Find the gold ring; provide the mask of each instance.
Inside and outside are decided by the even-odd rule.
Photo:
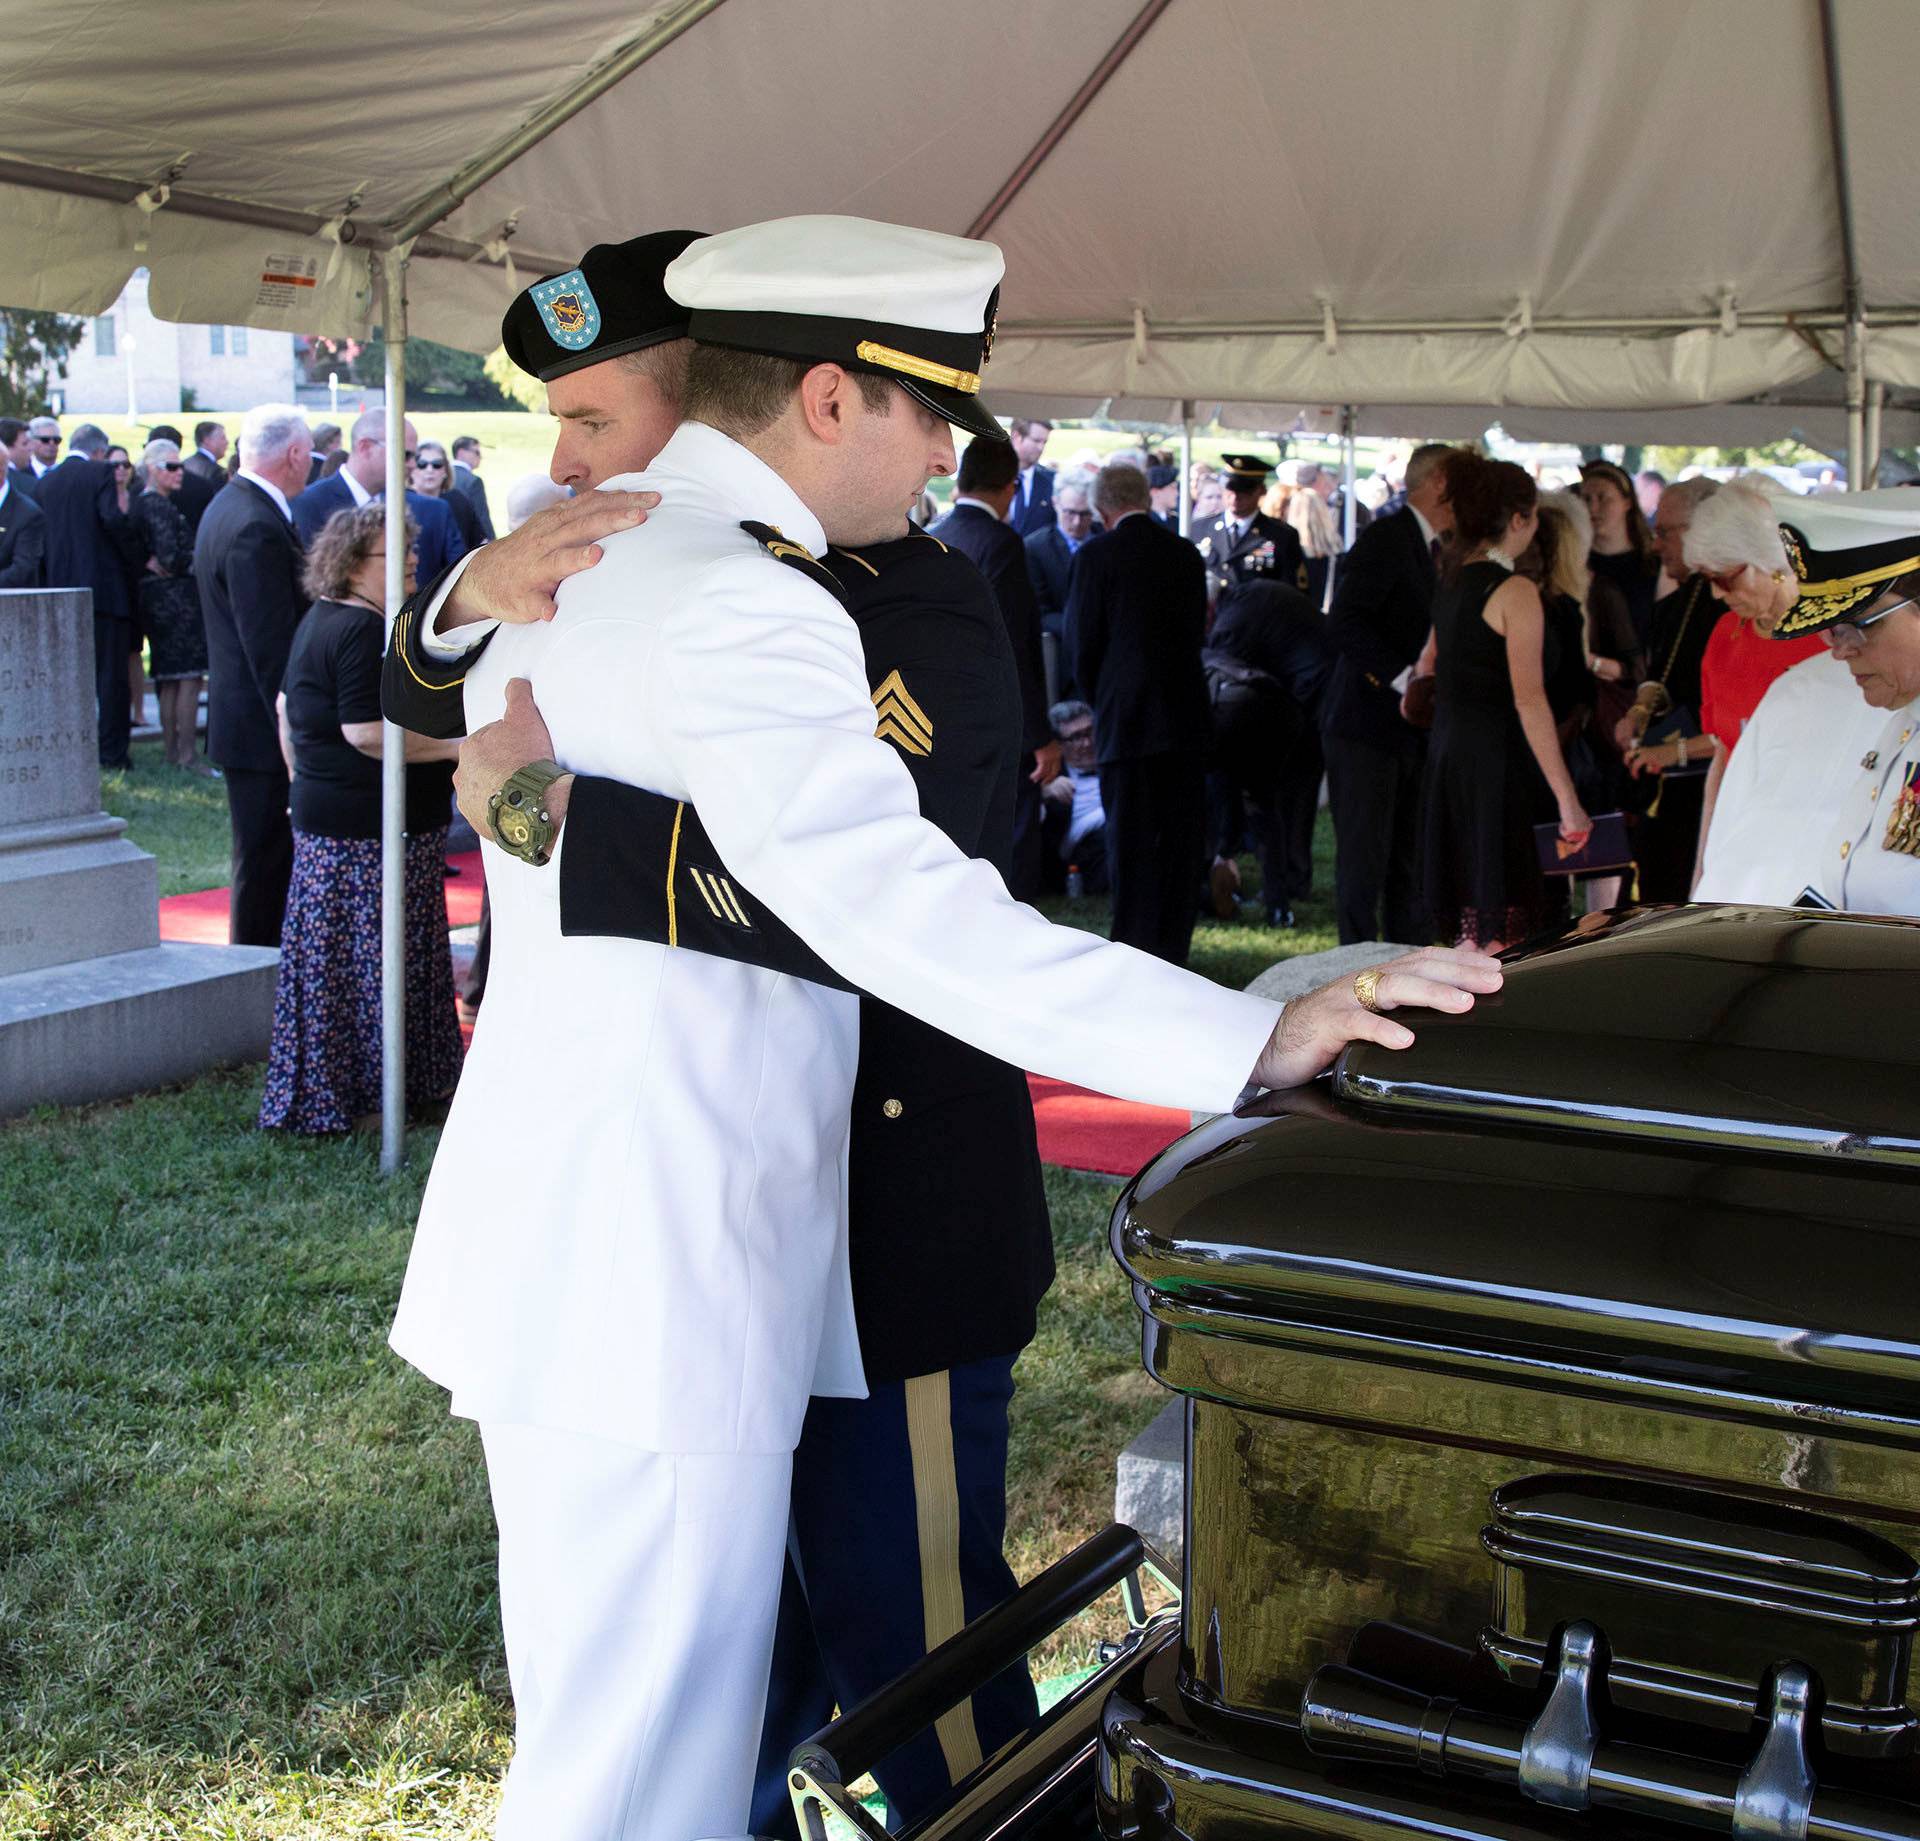
[[[1382,1013],[1377,998],[1381,974],[1377,968],[1362,971],[1355,976],[1353,988],[1358,1002],[1368,1011],[1377,1014]]]

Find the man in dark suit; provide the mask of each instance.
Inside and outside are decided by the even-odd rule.
[[[242,430],[242,469],[206,512],[195,548],[195,573],[204,617],[209,659],[208,755],[224,771],[232,841],[230,937],[233,944],[279,945],[292,861],[292,834],[288,815],[289,779],[280,748],[276,706],[295,629],[308,604],[302,581],[303,553],[288,503],[307,477],[312,442],[304,419],[293,409],[270,406],[249,412]]]
[[[1039,612],[1042,632],[1060,646],[1073,558],[1093,533],[1094,516],[1091,500],[1091,478],[1076,471],[1055,482],[1051,502],[1052,520],[1024,538],[1027,565]],[[1063,651],[1059,655],[1055,682],[1051,687],[1057,700],[1067,694],[1072,682],[1072,664]]]
[[[293,501],[293,519],[302,543],[311,543],[334,514],[383,497],[385,483],[386,442],[384,409],[366,410],[352,425],[350,458],[334,474],[306,487]],[[435,579],[468,552],[450,509],[438,500],[408,489],[405,504],[418,529],[415,547],[417,579],[424,583]],[[410,464],[417,438],[412,422],[405,422],[406,458]]]
[[[229,447],[229,436],[223,424],[210,420],[197,423],[194,430],[195,451],[184,459],[183,468],[185,475],[197,478],[217,491],[227,483],[228,474],[225,462]]]
[[[1238,856],[1249,807],[1255,822],[1268,923],[1286,929],[1294,924],[1293,908],[1311,891],[1313,837],[1323,765],[1319,728],[1320,703],[1333,660],[1324,617],[1308,597],[1280,582],[1250,582],[1229,592],[1219,606],[1204,655],[1213,716],[1215,763],[1209,784],[1217,866]]]
[[[959,458],[953,509],[931,527],[929,534],[967,556],[987,579],[1006,629],[1019,674],[1022,721],[1008,887],[1018,900],[1031,901],[1042,892],[1041,787],[1059,776],[1062,754],[1049,725],[1039,614],[1027,568],[1024,546],[1005,520],[1017,481],[1015,457],[1009,443],[976,438]]]
[[[1308,585],[1306,562],[1298,534],[1287,524],[1260,512],[1259,500],[1272,473],[1272,464],[1255,454],[1224,455],[1223,488],[1226,504],[1217,518],[1193,525],[1188,536],[1203,549],[1211,594],[1216,601],[1229,588],[1251,580],[1274,580],[1306,592]]]
[[[453,464],[452,486],[464,495],[476,514],[483,540],[492,542],[496,534],[491,517],[485,485],[479,474],[482,451],[480,442],[473,436],[462,436],[455,439],[450,450]]]
[[[0,588],[35,588],[45,584],[46,520],[33,498],[20,488],[10,474],[0,475]]]
[[[1040,457],[1052,432],[1052,424],[1043,420],[1015,418],[1010,422],[1010,441],[1020,468],[1007,521],[1021,538],[1051,527],[1053,495],[1057,483],[1054,470],[1040,465]]]
[[[1081,694],[1093,707],[1113,904],[1112,937],[1181,965],[1187,962],[1204,850],[1204,773],[1212,726],[1200,657],[1207,615],[1206,571],[1194,546],[1152,520],[1146,476],[1133,466],[1109,465],[1094,480],[1093,500],[1107,530],[1087,543],[1074,562],[1066,619],[1067,647]]]
[[[9,483],[25,497],[30,499],[36,497],[38,477],[32,465],[28,422],[11,416],[0,418],[0,479]]]
[[[127,661],[131,648],[131,600],[120,548],[126,541],[126,520],[119,509],[113,471],[104,461],[110,445],[104,431],[89,422],[74,430],[67,457],[40,479],[37,502],[45,517],[47,587],[87,587],[92,593],[99,761],[107,769],[129,768],[130,713]]]
[[[314,445],[309,463],[308,486],[315,483],[324,475],[327,457],[342,444],[342,432],[339,425],[328,422],[314,424],[312,432]]]
[[[1431,603],[1437,586],[1440,540],[1452,527],[1447,475],[1452,448],[1433,443],[1415,450],[1407,468],[1407,502],[1403,509],[1375,518],[1342,561],[1335,580],[1328,632],[1337,657],[1323,704],[1322,726],[1336,847],[1336,919],[1342,944],[1373,938],[1424,945],[1431,934],[1419,867],[1419,815],[1426,747],[1425,735],[1401,716],[1400,696],[1431,630]]]
[[[48,413],[31,418],[28,427],[27,443],[30,467],[37,481],[44,478],[59,462],[63,436],[58,419]]]

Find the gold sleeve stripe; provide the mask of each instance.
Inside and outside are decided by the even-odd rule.
[[[716,900],[707,876],[696,866],[691,866],[690,875],[694,885],[711,913],[716,920],[724,920],[728,918],[722,911]]]
[[[744,928],[751,925],[729,879],[722,877],[717,879],[717,885],[721,898],[734,920]]]
[[[677,946],[676,881],[678,848],[685,802],[677,802],[671,837],[666,879],[666,895],[668,942],[670,947]]]
[[[444,683],[434,683],[422,678],[414,667],[408,653],[406,642],[412,615],[404,612],[399,618],[398,628],[393,642],[409,675],[425,689],[434,692],[456,689],[464,684],[464,675]]]
[[[871,341],[862,341],[856,347],[856,357],[862,362],[873,364],[914,378],[969,394],[978,394],[981,382],[978,372],[961,370]]]

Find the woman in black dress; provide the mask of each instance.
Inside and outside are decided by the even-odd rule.
[[[1631,638],[1618,653],[1596,653],[1596,657],[1618,657],[1629,695],[1641,678],[1637,665],[1646,655],[1660,563],[1651,531],[1631,479],[1623,469],[1610,462],[1596,461],[1582,465],[1580,491],[1593,525],[1593,545],[1589,561],[1597,583],[1606,583],[1618,593],[1630,623]]]
[[[1537,488],[1522,468],[1469,456],[1449,478],[1457,561],[1434,600],[1437,708],[1427,772],[1425,839],[1426,886],[1434,922],[1443,939],[1496,952],[1538,930],[1551,908],[1532,833],[1543,780],[1551,794],[1562,839],[1583,844],[1591,826],[1566,767],[1545,682],[1545,616],[1539,589],[1514,571],[1515,559],[1531,544],[1537,527]]]
[[[150,442],[142,454],[146,488],[133,503],[132,514],[145,542],[146,560],[138,583],[141,620],[150,648],[151,677],[156,686],[161,732],[169,765],[208,775],[212,770],[199,753],[197,739],[199,703],[207,669],[207,648],[193,565],[193,537],[176,497],[184,472],[178,444],[162,439]]]
[[[258,1121],[261,1127],[316,1134],[344,1132],[376,1114],[381,1102],[382,723],[379,687],[386,634],[384,508],[376,502],[335,513],[307,550],[305,586],[315,600],[295,631],[279,700],[282,748],[290,767],[294,858],[284,924],[268,1075]],[[405,1063],[407,1104],[418,1112],[451,1094],[461,1062],[443,887],[453,765],[460,744],[407,734],[404,894]]]

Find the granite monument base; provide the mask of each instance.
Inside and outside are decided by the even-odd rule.
[[[86,1103],[179,1083],[214,1067],[262,1060],[269,1044],[279,955],[271,948],[162,944],[150,948],[0,977],[0,1117],[12,1116],[42,1104]]]

